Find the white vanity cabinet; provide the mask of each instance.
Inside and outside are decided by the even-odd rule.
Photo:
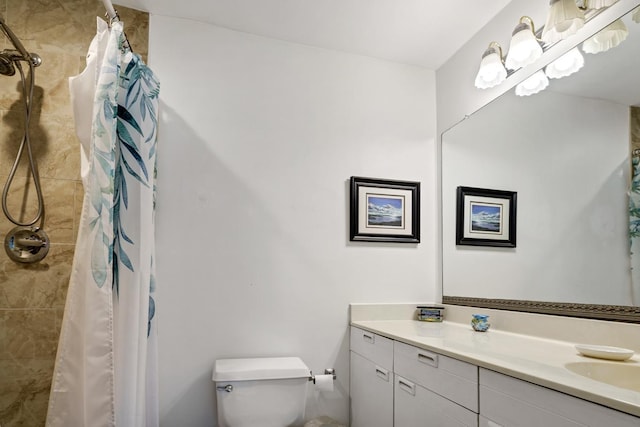
[[[352,326],[350,338],[351,347],[350,358],[351,427],[388,427],[393,426],[393,351],[394,341],[387,338]]]
[[[351,427],[410,427],[427,426],[450,427],[478,427],[478,370],[476,366],[390,339],[352,326],[351,331],[351,369],[350,377],[351,411]]]
[[[395,400],[394,427],[434,426],[445,427],[476,427],[478,423],[478,368],[471,364],[400,342],[394,342]]]
[[[558,427],[640,427],[640,418],[614,409],[465,362],[352,326],[351,331],[351,427],[539,427],[543,426]]]
[[[640,418],[524,381],[486,369],[480,368],[480,427],[535,427],[542,426],[565,427],[587,426],[598,427],[640,427]]]

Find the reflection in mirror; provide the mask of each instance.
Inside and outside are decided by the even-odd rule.
[[[630,257],[628,195],[630,189],[632,148],[630,135],[640,136],[640,108],[640,87],[640,24],[633,22],[630,14],[623,19],[629,31],[627,39],[615,48],[596,54],[585,54],[585,66],[580,72],[563,79],[552,79],[546,91],[527,97],[516,97],[512,90],[442,135],[443,287],[444,303],[448,297],[475,298],[592,305],[627,306],[633,317],[630,321],[640,321],[640,279],[633,281]],[[518,243],[515,249],[455,245],[456,213],[456,189],[465,186],[516,192],[518,201],[517,216]],[[640,273],[640,259],[635,270]]]

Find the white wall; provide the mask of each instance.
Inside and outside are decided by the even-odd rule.
[[[353,302],[431,301],[436,297],[435,74],[428,70],[248,35],[197,22],[153,15],[150,22],[150,64],[161,80],[157,218],[161,411],[162,426],[215,426],[215,405],[211,369],[215,358],[299,355],[315,373],[334,366],[338,374],[336,393],[311,397],[307,415],[326,414],[346,423],[348,419],[348,303]],[[421,181],[421,241],[419,245],[349,243],[348,180],[351,175]]]

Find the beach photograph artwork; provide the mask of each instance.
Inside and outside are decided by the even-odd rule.
[[[367,226],[375,227],[396,228],[404,228],[404,197],[377,196],[371,195],[367,195]]]

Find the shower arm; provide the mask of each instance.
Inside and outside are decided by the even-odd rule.
[[[32,65],[37,67],[41,64],[41,60],[39,56],[29,54],[22,44],[18,38],[6,24],[2,18],[0,18],[0,27],[5,35],[8,37],[16,49],[18,51],[25,61],[29,62]]]

